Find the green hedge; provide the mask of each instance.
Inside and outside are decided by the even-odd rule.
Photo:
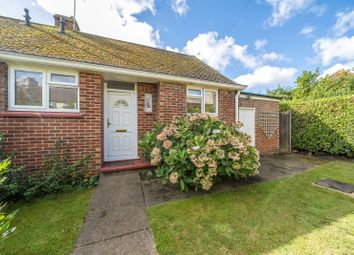
[[[313,100],[301,101],[287,101],[281,102],[280,109],[283,111],[288,110],[292,110],[292,147],[295,149],[310,151],[315,153],[322,152],[352,156],[354,155],[354,95],[351,96],[335,97]]]

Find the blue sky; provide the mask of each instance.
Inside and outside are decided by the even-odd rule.
[[[278,85],[293,86],[296,78],[304,70],[313,70],[318,66],[323,75],[332,73],[340,69],[354,69],[354,1],[345,0],[331,1],[309,0],[245,0],[241,1],[219,0],[105,0],[98,1],[90,0],[77,0],[77,19],[82,31],[134,42],[195,55],[227,76],[237,82],[249,85],[249,91],[264,93],[268,89]],[[0,0],[0,15],[18,18],[22,18],[24,6],[29,8],[33,22],[53,24],[52,14],[56,13],[73,15],[73,0]]]

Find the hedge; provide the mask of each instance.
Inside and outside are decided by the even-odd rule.
[[[333,154],[337,154],[346,155],[350,157],[354,156],[354,95],[349,96],[335,97],[314,100],[298,101],[300,100],[290,101],[285,101],[281,102],[280,107],[281,111],[290,110],[292,111],[292,145],[293,149],[305,150],[316,153],[323,152]]]

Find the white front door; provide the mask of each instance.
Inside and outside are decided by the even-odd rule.
[[[251,144],[254,146],[255,146],[255,109],[253,108],[241,108],[240,106],[239,111],[239,121],[243,123],[243,128],[242,126],[241,131],[251,136],[252,140]]]
[[[133,159],[137,158],[137,140],[136,127],[137,123],[136,116],[136,108],[135,95],[134,93],[116,92],[108,92],[106,100],[105,141],[105,161],[124,160]]]

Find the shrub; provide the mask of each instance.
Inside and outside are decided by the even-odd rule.
[[[15,215],[17,211],[13,212],[9,214],[5,214],[4,210],[5,206],[5,204],[0,202],[0,241],[3,239],[7,238],[15,229],[15,227],[11,227],[10,225],[12,220],[13,220]],[[11,162],[7,159],[0,162],[0,186],[6,179],[6,177],[4,177],[4,174]]]
[[[315,153],[324,152],[332,154],[340,154],[349,156],[353,156],[354,152],[354,138],[353,134],[354,112],[354,96],[347,96],[343,97],[336,97],[320,99],[308,101],[289,101],[281,102],[280,106],[281,110],[292,110],[292,145],[294,149],[310,151]]]
[[[89,161],[92,155],[85,156],[74,162],[69,161],[70,155],[70,150],[60,141],[56,141],[54,147],[54,151],[48,158],[43,161],[42,165],[38,171],[30,172],[25,171],[25,167],[15,168],[11,167],[6,171],[4,175],[6,178],[4,182],[0,185],[0,199],[5,200],[11,200],[24,198],[28,200],[32,198],[49,194],[56,194],[71,191],[74,189],[96,185],[99,176],[86,176],[85,171],[89,166]],[[0,142],[0,152],[1,148],[1,139]]]
[[[182,117],[178,117],[170,124],[162,124],[158,123],[152,131],[147,133],[140,142],[145,157],[151,161],[151,164],[157,166],[156,175],[163,178],[164,183],[168,181],[178,186],[183,191],[187,190],[189,186],[196,189],[201,188],[208,191],[221,176],[227,176],[236,178],[252,176],[258,173],[259,160],[258,151],[250,145],[250,137],[240,131],[239,132],[240,124],[226,124],[217,118],[202,114],[193,114]]]

